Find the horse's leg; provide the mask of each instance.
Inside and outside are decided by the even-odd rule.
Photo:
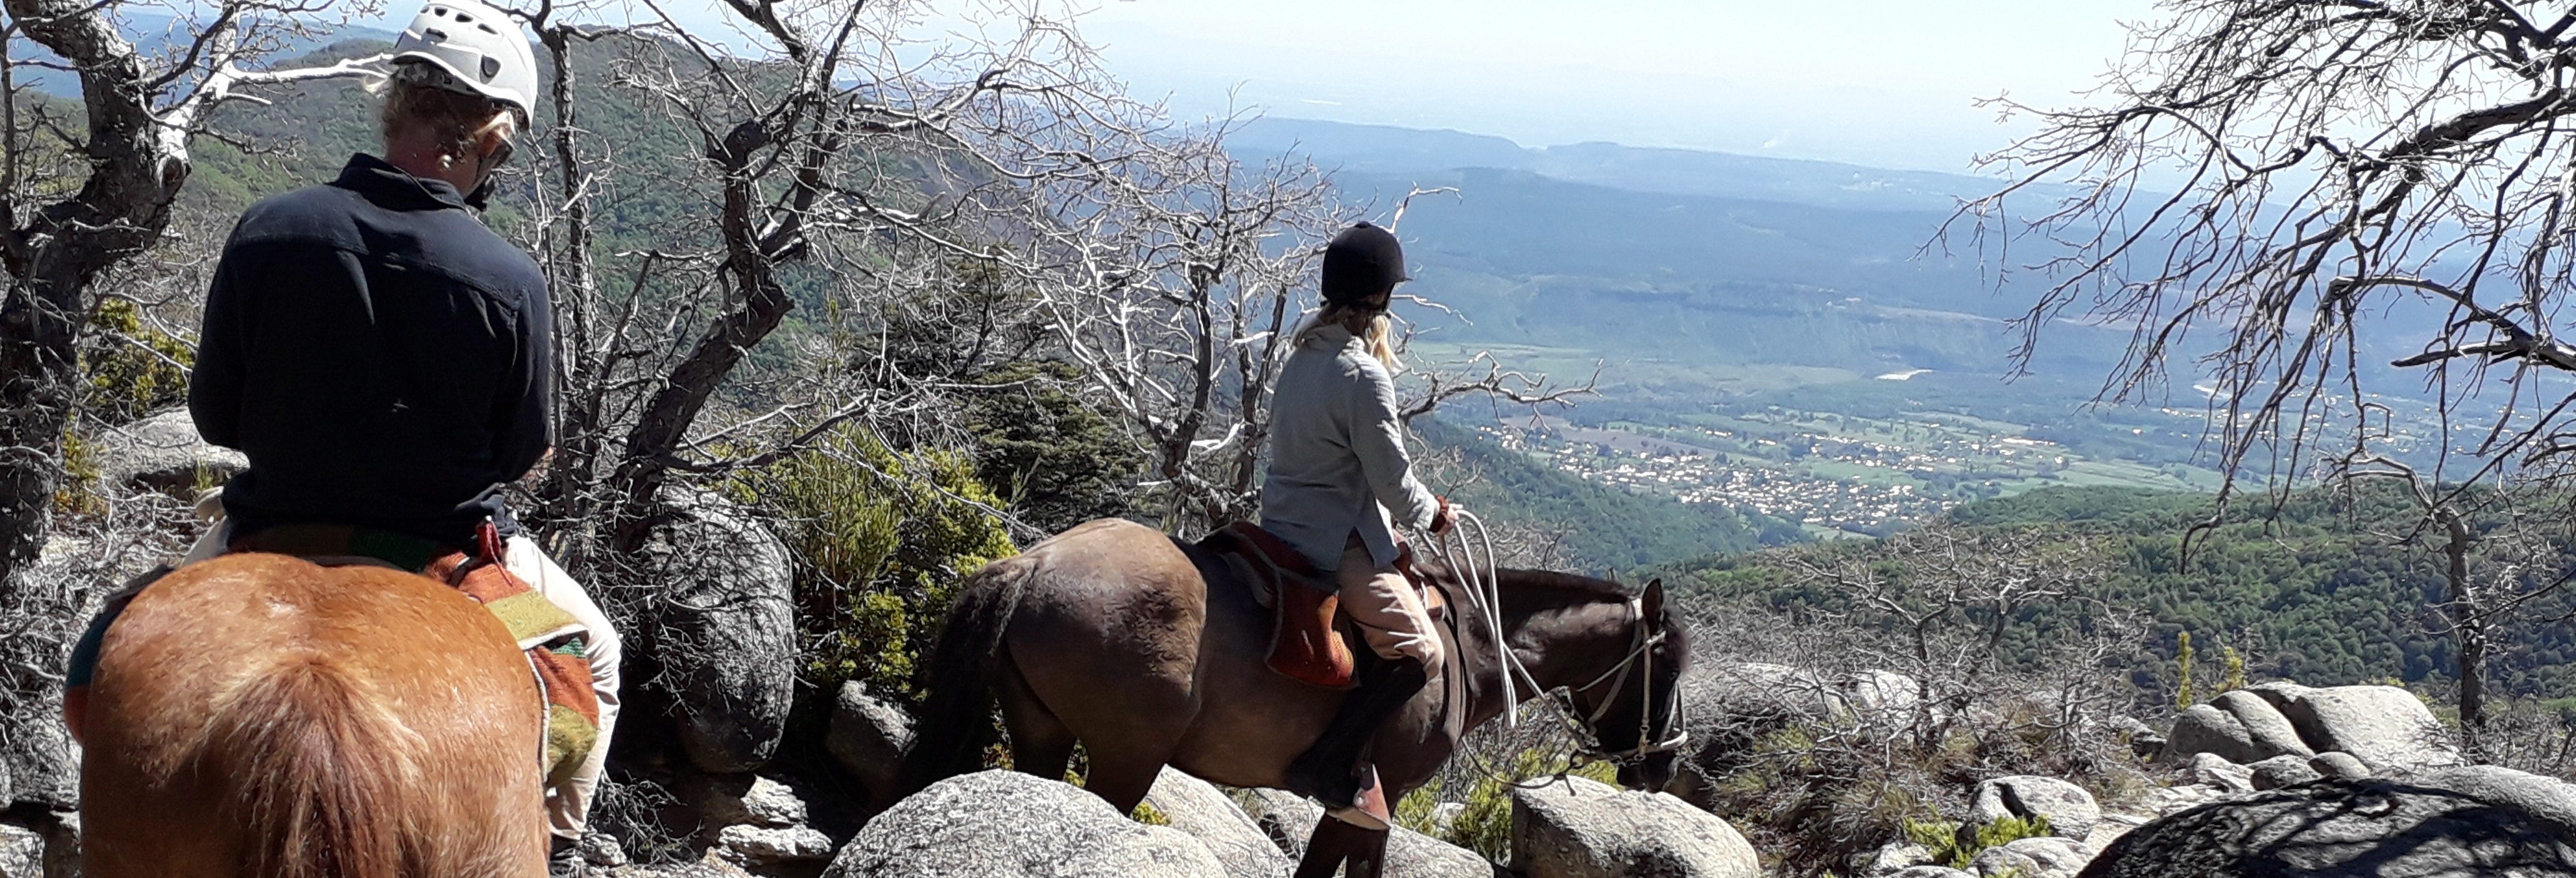
[[[1050,780],[1063,780],[1076,742],[1074,734],[1041,702],[1006,652],[1000,663],[996,696],[1010,738],[1013,761],[1016,770]]]
[[[1358,834],[1365,831],[1359,827],[1328,815],[1321,817],[1312,832],[1293,878],[1332,878],[1353,853],[1361,840]]]
[[[1131,812],[1145,797],[1183,738],[1199,705],[1183,687],[1148,687],[1130,690],[1132,714],[1086,730],[1083,739],[1090,767],[1085,787],[1106,800],[1121,813]]]
[[[1089,745],[1090,770],[1085,787],[1103,798],[1122,813],[1132,812],[1147,795],[1166,763],[1175,740],[1159,748],[1141,749],[1132,741]]]
[[[1381,878],[1384,871],[1385,854],[1391,831],[1384,829],[1373,830],[1355,827],[1356,832],[1347,851],[1344,878]]]

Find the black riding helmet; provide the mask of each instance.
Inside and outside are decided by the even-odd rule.
[[[1401,246],[1394,234],[1363,220],[1336,235],[1325,248],[1320,292],[1327,303],[1347,305],[1358,304],[1387,291],[1407,279]]]

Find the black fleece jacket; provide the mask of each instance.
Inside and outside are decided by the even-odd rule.
[[[530,257],[483,226],[450,183],[417,178],[373,156],[353,155],[336,181],[265,199],[243,214],[225,246],[206,304],[199,353],[191,378],[190,410],[206,441],[244,451],[251,465],[226,485],[224,502],[239,534],[285,523],[341,524],[380,528],[463,547],[480,521],[504,516],[498,486],[525,475],[549,445],[552,317],[542,275]]]

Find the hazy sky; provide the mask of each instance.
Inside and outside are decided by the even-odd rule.
[[[2004,93],[2041,105],[2064,105],[2093,84],[2125,45],[2122,24],[2153,15],[2149,0],[1548,0],[1109,0],[1083,21],[1085,34],[1104,46],[1109,65],[1142,93],[1171,93],[1175,109],[1195,115],[1223,108],[1229,87],[1270,114],[1491,133],[1532,145],[1608,140],[1636,145],[1681,146],[1933,170],[1961,170],[1972,155],[1997,148],[2026,125],[2001,126],[1972,99]]]
[[[1224,111],[1230,99],[1274,115],[1501,134],[1529,146],[1604,140],[1643,146],[1677,146],[1928,170],[1962,171],[1972,155],[1997,149],[2029,125],[2002,125],[1972,100],[2004,93],[2039,105],[2066,105],[2091,86],[2125,46],[2123,24],[2153,15],[2149,0],[1211,0],[1060,0],[1092,5],[1079,30],[1103,51],[1110,68],[1142,95],[1168,95],[1175,110],[1191,118]],[[733,44],[716,0],[655,0],[697,34]],[[409,17],[411,0],[387,0],[385,27],[399,28]],[[933,0],[933,10],[957,10],[970,0]],[[653,18],[640,0],[622,0],[638,17]],[[916,35],[944,27],[937,11]]]

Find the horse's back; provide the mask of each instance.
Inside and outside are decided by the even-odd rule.
[[[1340,693],[1297,684],[1267,670],[1263,663],[1271,617],[1217,559],[1184,547],[1158,530],[1121,519],[1091,521],[1033,546],[1023,555],[996,564],[989,574],[1028,577],[1006,636],[1015,668],[1036,695],[1095,751],[1103,738],[1145,737],[1140,725],[1171,730],[1154,736],[1170,762],[1204,778],[1241,785],[1275,785],[1287,761],[1314,739]]]
[[[530,670],[498,619],[470,599],[423,576],[375,567],[322,567],[283,555],[245,554],[205,561],[173,572],[137,597],[105,635],[91,689],[83,778],[85,873],[95,878],[269,874],[522,876],[542,872],[544,816],[538,752],[543,709]]]
[[[1030,547],[1025,553],[993,563],[985,575],[1020,576],[1027,578],[1005,638],[1015,657],[1041,657],[1053,669],[1030,667],[1040,662],[1020,661],[1021,671],[1035,678],[1060,672],[1069,679],[1099,681],[1098,674],[1139,675],[1186,687],[1198,653],[1198,632],[1205,614],[1205,586],[1190,558],[1162,532],[1121,518],[1090,521]]]

